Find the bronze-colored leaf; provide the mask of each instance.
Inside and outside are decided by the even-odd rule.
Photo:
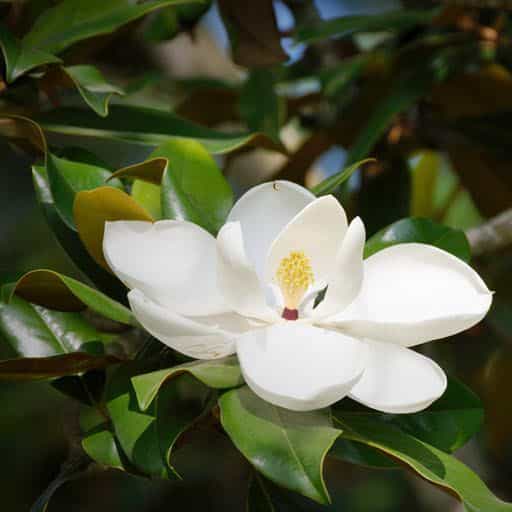
[[[88,251],[95,261],[105,268],[110,270],[103,254],[103,239],[105,222],[119,220],[139,220],[152,222],[153,219],[148,212],[126,193],[118,189],[106,186],[97,188],[93,190],[79,192],[75,198],[73,211],[75,223],[80,237]]]

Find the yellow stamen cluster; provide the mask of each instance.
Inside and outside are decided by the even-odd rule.
[[[297,309],[305,293],[309,287],[314,281],[314,277],[310,260],[302,251],[292,251],[288,256],[282,259],[276,273],[276,280],[280,287],[282,292],[286,307],[290,309]]]

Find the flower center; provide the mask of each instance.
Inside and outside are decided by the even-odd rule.
[[[276,280],[282,292],[285,307],[281,316],[288,320],[296,320],[298,317],[298,307],[310,285],[314,282],[314,277],[310,260],[302,251],[292,251],[288,256],[282,259],[276,272]]]

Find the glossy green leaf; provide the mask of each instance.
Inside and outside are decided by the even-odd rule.
[[[171,456],[176,442],[183,433],[215,404],[213,391],[189,374],[184,374],[163,386],[158,396],[156,404],[156,427],[162,456],[173,473],[178,477],[180,476],[172,465]]]
[[[235,387],[241,385],[243,381],[240,368],[236,357],[228,357],[223,359],[203,360],[199,360],[169,368],[135,376],[132,381],[140,408],[145,411],[151,404],[157,395],[162,385],[168,380],[183,374],[188,373],[207,386],[211,388],[224,389]]]
[[[32,170],[33,180],[37,200],[42,210],[48,224],[60,244],[78,268],[101,290],[112,298],[122,302],[126,302],[126,290],[123,284],[114,276],[102,268],[94,261],[85,248],[76,231],[70,228],[62,219],[55,206],[47,178],[45,167],[34,166]]]
[[[512,510],[512,504],[506,503],[495,497],[477,475],[454,457],[404,432],[395,426],[381,422],[376,422],[370,418],[354,414],[346,415],[338,411],[334,411],[334,420],[336,425],[343,429],[342,438],[358,442],[375,448],[402,462],[425,479],[455,494],[465,505],[469,512],[507,512]]]
[[[155,407],[153,407],[146,411],[141,411],[137,404],[135,393],[130,381],[131,377],[139,371],[138,362],[124,364],[115,369],[110,376],[106,392],[106,405],[111,418],[115,434],[124,452],[132,464],[140,471],[148,475],[159,477],[165,477],[168,473],[167,468],[160,451],[160,445],[156,425]]]
[[[257,397],[248,387],[244,386],[227,392],[219,400],[222,425],[235,445],[256,469],[272,481],[321,503],[328,503],[330,499],[323,479],[322,468],[325,455],[341,432],[332,427],[328,410],[299,413],[277,407]]]
[[[0,332],[20,358],[0,362],[0,378],[16,380],[38,380],[79,373],[95,368],[103,368],[118,361],[115,357],[105,356],[102,335],[78,313],[67,313],[52,311],[37,305],[31,304],[14,295],[9,304],[0,301]],[[3,290],[4,296],[12,290],[10,286],[8,291]]]
[[[154,0],[141,3],[135,3],[129,0],[110,0],[106,2],[102,0],[63,0],[53,7],[44,11],[34,24],[31,30],[24,38],[25,45],[54,53],[58,53],[73,44],[81,40],[112,32],[124,25],[159,8],[197,0]]]
[[[210,153],[225,153],[246,145],[256,145],[283,152],[282,146],[277,145],[261,134],[249,133],[229,133],[221,132],[197,125],[166,111],[132,106],[111,106],[109,116],[103,119],[91,112],[86,110],[72,108],[63,108],[41,115],[40,120],[41,125],[46,131],[68,135],[122,140],[136,143],[153,148],[166,142],[171,138],[175,137],[199,140]]]
[[[299,27],[297,31],[296,38],[297,42],[311,42],[338,35],[348,35],[361,32],[377,32],[391,30],[397,31],[401,30],[405,30],[418,25],[428,25],[439,11],[438,9],[428,10],[415,10],[401,9],[394,11],[380,12],[375,14],[347,16],[328,20],[311,27]]]
[[[150,215],[156,220],[162,219],[161,199],[161,187],[152,183],[141,180],[135,180],[132,185],[130,194],[135,201],[149,212]]]
[[[132,326],[135,322],[131,310],[95,289],[72,278],[51,270],[42,269],[32,271],[24,275],[15,285],[13,292],[27,301],[52,309],[62,311],[81,311],[87,307],[101,315],[112,320]]]
[[[407,218],[396,222],[372,236],[366,243],[365,250],[365,258],[387,247],[401,243],[423,243],[436,246],[460,258],[465,261],[469,261],[471,256],[469,243],[463,231],[455,229],[436,223],[430,219],[416,218]]]
[[[338,438],[329,453],[329,457],[339,459],[354,464],[370,468],[383,469],[398,469],[400,466],[391,458],[374,448],[369,446],[365,445],[346,439]]]
[[[61,62],[58,57],[37,49],[31,48],[17,40],[8,30],[4,25],[0,23],[0,48],[4,57],[6,82],[11,83],[24,74],[33,69],[41,65]]]
[[[393,425],[405,432],[447,453],[451,453],[460,448],[476,434],[482,426],[484,415],[483,406],[479,398],[464,385],[453,378],[449,378],[448,387],[444,395],[427,409],[413,414],[386,414],[367,408],[348,399],[344,399],[334,407],[345,418],[355,416],[364,417],[375,424]]]
[[[107,117],[109,110],[109,104],[111,97],[115,94],[120,95],[124,94],[123,90],[107,82],[101,73],[96,67],[89,65],[64,66],[63,71],[68,75],[75,85],[78,91],[86,103],[99,115],[103,117]]]
[[[94,460],[94,461],[107,467],[112,467],[118,469],[124,469],[116,444],[114,435],[109,430],[105,429],[88,435],[81,440],[82,447],[89,457]]]
[[[350,178],[355,171],[362,165],[368,162],[377,161],[373,158],[368,158],[359,161],[349,166],[344,169],[339,173],[323,181],[314,187],[313,187],[312,191],[315,195],[319,196],[328,194],[332,192],[337,189],[340,185]]]
[[[108,417],[96,407],[82,407],[80,414],[80,426],[83,437],[81,443],[82,447],[89,457],[98,463],[104,466],[124,470],[124,466],[122,460],[116,441],[115,437],[108,427]]]
[[[275,90],[274,74],[268,69],[256,69],[251,71],[250,75],[242,88],[240,95],[239,105],[241,117],[246,121],[248,128],[252,131],[265,133],[274,141],[279,142],[279,135],[283,106]]]
[[[73,207],[76,194],[81,191],[86,190],[91,190],[103,186],[106,180],[111,177],[111,172],[103,168],[80,162],[75,162],[65,159],[59,158],[48,152],[47,161],[47,175],[54,203],[58,212],[69,227],[75,230]],[[115,179],[110,181],[110,185],[114,187],[122,188],[120,181]]]
[[[174,139],[159,147],[151,156],[156,157],[163,157],[168,159],[168,165],[162,176],[161,195],[162,217],[169,219],[186,220],[199,225],[214,234],[218,231],[224,223],[233,203],[233,193],[230,186],[208,151],[198,141]]]

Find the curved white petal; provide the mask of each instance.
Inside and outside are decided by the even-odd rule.
[[[302,251],[310,259],[314,276],[315,284],[319,283],[326,284],[335,267],[336,256],[340,248],[347,229],[347,221],[345,212],[339,203],[333,196],[329,195],[317,199],[309,204],[288,223],[271,245],[266,259],[265,274],[265,282],[271,282],[274,278],[277,270],[283,258],[287,257],[293,251]]]
[[[237,339],[236,348],[243,375],[247,383],[255,393],[263,399],[278,406],[297,411],[306,411],[326,407],[344,397],[359,379],[364,371],[367,348],[365,344],[353,338],[331,331],[321,329],[297,322],[289,322],[247,332]]]
[[[356,217],[350,224],[337,255],[334,270],[329,279],[328,286],[324,299],[313,311],[314,318],[320,318],[336,314],[341,311],[353,301],[359,293],[362,285],[363,277],[363,254],[365,242],[365,230],[364,225],[360,218]]]
[[[368,341],[370,349],[366,369],[362,377],[350,392],[350,397],[367,406],[388,413],[412,413],[425,409],[443,395],[447,385],[447,378],[442,369],[432,360],[410,349],[392,343]]]
[[[228,217],[227,222],[240,221],[248,257],[260,278],[263,279],[263,275],[266,255],[271,244],[284,227],[308,204],[314,200],[315,196],[308,190],[294,183],[286,181],[275,181],[262,184],[252,188],[241,197],[234,205]]]
[[[265,299],[265,294],[260,281],[252,265],[248,260],[245,250],[240,222],[229,222],[222,227],[217,237],[218,257],[218,285],[223,294],[225,300],[232,310],[244,316],[263,319],[269,321],[278,319],[276,313],[269,308]]]
[[[449,336],[473,326],[485,316],[492,302],[492,294],[477,273],[468,265],[451,254],[429,245],[415,243],[398,245],[382,250],[365,260],[363,286],[359,295],[342,314],[327,320],[331,324],[350,334],[410,346]]]
[[[105,257],[112,270],[130,289],[138,288],[153,300],[181,314],[195,316],[217,314],[227,311],[227,307],[217,287],[216,268],[217,257],[215,239],[206,231],[193,223],[182,221],[165,220],[154,223],[135,221],[118,221],[106,223],[103,247]]]
[[[135,289],[129,292],[128,297],[133,314],[144,328],[157,339],[174,349],[188,356],[200,359],[208,359],[219,358],[234,353],[235,349],[234,340],[239,334],[253,328],[245,319],[233,314],[224,314],[211,316],[204,318],[197,317],[187,318],[151,300],[140,291]]]

